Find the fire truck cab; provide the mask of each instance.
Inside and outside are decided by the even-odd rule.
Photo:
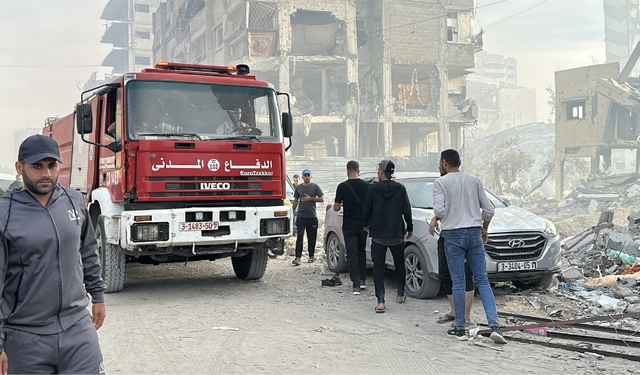
[[[285,137],[291,142],[292,126],[288,94],[276,92],[269,83],[256,80],[246,65],[223,67],[167,63],[158,63],[155,68],[123,75],[112,82],[85,92],[74,113],[45,127],[44,133],[59,142],[63,161],[59,182],[85,194],[98,241],[98,248],[108,292],[120,291],[124,286],[127,262],[136,261],[144,263],[182,262],[230,257],[236,276],[242,279],[259,279],[264,275],[269,251],[282,255],[285,239],[292,234],[292,209],[285,205]],[[281,113],[278,98],[289,108]]]

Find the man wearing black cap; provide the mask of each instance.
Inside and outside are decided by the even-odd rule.
[[[411,211],[411,205],[405,187],[401,184],[391,180],[395,171],[395,164],[389,160],[384,160],[379,164],[378,173],[379,182],[374,184],[369,187],[364,200],[363,222],[364,228],[372,238],[371,249],[371,255],[374,265],[374,285],[378,304],[375,309],[376,313],[385,313],[385,305],[384,271],[387,248],[391,250],[394,261],[397,284],[397,303],[403,303],[407,300],[404,293],[405,281],[404,252],[405,233],[407,239],[411,238],[413,230]]]
[[[307,235],[308,245],[309,263],[315,262],[315,246],[317,237],[318,221],[316,211],[316,203],[324,201],[322,189],[316,184],[311,182],[311,173],[310,169],[304,169],[302,175],[304,183],[296,186],[294,194],[294,200],[292,207],[294,214],[298,210],[296,222],[297,232],[297,237],[295,249],[295,257],[291,264],[298,266],[300,263],[303,250],[304,232],[306,231]]]
[[[39,374],[43,373],[96,374],[102,372],[102,356],[96,331],[100,328],[106,315],[103,293],[105,289],[97,249],[97,244],[84,198],[76,190],[63,187],[57,183],[62,161],[57,143],[49,137],[36,135],[28,138],[21,144],[15,170],[23,177],[24,189],[9,191],[0,201],[0,312],[2,324],[2,339],[0,343],[0,372]],[[87,309],[89,302],[87,292],[92,296],[92,315]]]

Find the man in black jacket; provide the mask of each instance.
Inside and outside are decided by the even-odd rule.
[[[9,191],[0,201],[0,316],[2,324],[2,339],[0,343],[0,373],[27,374],[99,374],[102,370],[102,357],[96,330],[100,328],[106,315],[103,293],[105,289],[97,249],[97,244],[84,198],[77,190],[64,188],[57,183],[61,160],[57,143],[51,138],[36,134],[26,139],[20,147],[16,169],[23,177],[24,189]],[[88,293],[92,296],[92,318],[87,308],[89,302]]]
[[[389,160],[382,160],[378,169],[378,176],[379,182],[370,186],[365,197],[364,204],[363,220],[364,230],[368,232],[372,238],[371,255],[374,265],[374,285],[378,304],[374,310],[378,313],[385,313],[385,302],[384,273],[387,248],[391,250],[394,261],[397,284],[397,298],[399,303],[403,303],[407,300],[404,293],[405,281],[404,254],[404,246],[405,232],[407,239],[411,238],[413,230],[410,202],[405,187],[401,184],[391,180],[395,169],[394,163]]]

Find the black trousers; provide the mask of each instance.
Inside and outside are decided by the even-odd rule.
[[[452,295],[452,280],[450,274],[444,246],[444,237],[440,236],[438,240],[438,244],[439,276],[442,285],[446,295]],[[465,291],[469,292],[474,290],[474,285],[472,272],[469,263],[465,261]]]
[[[8,374],[98,374],[102,372],[102,357],[97,334],[90,316],[87,315],[65,331],[56,334],[42,335],[6,328],[4,329],[5,339],[5,345],[9,365]]]
[[[385,303],[385,293],[384,280],[385,260],[388,247],[389,248],[393,257],[395,269],[397,288],[397,296],[404,296],[405,280],[404,253],[404,244],[402,243],[391,246],[387,246],[372,242],[371,247],[371,254],[374,265],[374,271],[373,271],[375,291],[378,303]]]
[[[296,221],[297,231],[297,237],[295,251],[295,258],[301,258],[302,254],[303,247],[304,235],[305,229],[307,233],[308,249],[309,257],[312,258],[315,254],[315,248],[317,236],[318,226],[318,218],[304,218],[298,217]]]
[[[343,229],[343,233],[346,250],[350,276],[352,282],[355,287],[357,282],[358,286],[361,281],[366,279],[366,254],[365,250],[366,238],[366,233],[362,227],[360,229],[348,230]]]

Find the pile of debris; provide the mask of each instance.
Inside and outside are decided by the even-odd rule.
[[[557,288],[567,297],[577,302],[586,315],[601,315],[605,313],[629,313],[640,312],[640,212],[634,212],[627,217],[628,225],[624,227],[613,224],[614,210],[606,209],[601,212],[597,225],[573,237],[563,240],[563,268],[560,274],[562,284]]]
[[[610,207],[619,203],[631,204],[636,203],[640,204],[640,174],[634,173],[628,174],[603,174],[579,181],[583,185],[578,187],[562,201],[558,203],[558,208],[562,208],[573,205],[577,205],[586,206],[587,212],[592,213],[598,212],[604,208]]]

